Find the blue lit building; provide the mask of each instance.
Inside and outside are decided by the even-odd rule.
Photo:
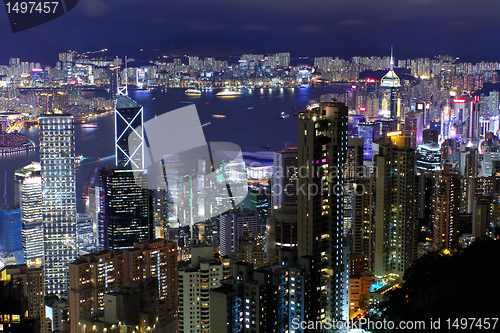
[[[366,119],[363,115],[351,115],[349,116],[348,129],[348,135],[351,136],[358,136],[358,127],[359,123],[363,123],[367,120]]]
[[[10,253],[22,250],[22,227],[21,208],[4,208],[0,210],[0,252],[5,252]]]
[[[372,150],[372,142],[379,140],[379,125],[374,123],[360,123],[358,126],[358,136],[364,139],[363,152],[363,159],[371,159],[373,155]]]

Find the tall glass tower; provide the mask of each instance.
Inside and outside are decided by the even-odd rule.
[[[131,99],[127,96],[122,96],[117,99],[115,107],[115,163],[117,167],[122,167],[130,169],[144,169],[144,155],[145,149],[144,144],[143,107]],[[133,144],[129,144],[129,140],[135,140]],[[129,147],[135,147],[133,151],[129,151]]]
[[[105,167],[100,170],[100,208],[98,229],[99,235],[99,247],[104,250],[121,250],[133,247],[136,242],[148,240],[154,238],[153,196],[148,188],[148,183],[146,170],[131,170],[124,168],[115,168]]]
[[[391,49],[390,68],[386,75],[381,79],[381,92],[380,101],[379,118],[386,119],[397,119],[399,129],[401,120],[405,118],[401,114],[401,99],[400,92],[401,88],[400,79],[394,71],[394,62]]]
[[[72,115],[44,115],[39,118],[40,132],[40,153],[42,184],[42,217],[44,232],[44,262],[46,295],[66,293],[68,282],[68,264],[76,259],[77,250],[76,243],[76,222],[75,153],[74,125]]]
[[[15,180],[19,185],[20,203],[22,215],[22,239],[25,258],[27,266],[38,267],[43,264],[44,244],[42,217],[42,196],[41,173],[40,163],[34,162],[21,169],[15,171]]]

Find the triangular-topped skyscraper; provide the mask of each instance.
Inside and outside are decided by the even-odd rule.
[[[124,87],[118,86],[118,97],[115,106],[115,163],[116,167],[121,167],[133,169],[144,169],[144,134],[143,107],[133,100],[128,97],[127,80],[127,60],[125,57],[125,68],[126,82]],[[130,139],[136,141],[133,145],[128,144]],[[135,147],[133,152],[128,150],[130,146]]]

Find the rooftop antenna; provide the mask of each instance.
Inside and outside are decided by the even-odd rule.
[[[393,70],[394,68],[393,50],[393,46],[391,44],[391,49],[390,64],[390,70]]]

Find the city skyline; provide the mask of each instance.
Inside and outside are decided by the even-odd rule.
[[[332,332],[331,321],[346,325],[360,319],[399,323],[402,306],[418,308],[410,289],[415,275],[431,284],[440,277],[448,284],[455,278],[432,274],[447,262],[455,270],[471,255],[495,262],[500,254],[475,249],[496,245],[500,236],[500,93],[482,88],[499,83],[500,62],[464,63],[448,55],[424,58],[361,57],[346,60],[328,56],[311,58],[309,66],[295,66],[288,51],[274,54],[246,53],[229,61],[215,57],[166,58],[143,65],[131,58],[103,58],[100,53],[59,52],[54,68],[12,57],[0,70],[0,163],[6,166],[4,196],[14,198],[16,208],[0,208],[0,296],[5,303],[16,302],[12,289],[24,291],[24,303],[12,308],[0,307],[1,318],[15,329],[34,323],[30,332],[59,331],[78,333],[151,331],[160,333],[172,324],[172,332],[212,333],[231,332]],[[21,223],[34,212],[28,198],[12,196],[7,186],[18,186],[36,158],[40,158],[43,230],[34,231],[37,239],[44,238],[43,268],[47,319],[28,308],[29,288],[40,288],[37,281],[23,286],[11,273],[29,271],[22,258],[30,249],[21,239],[27,226]],[[427,291],[429,307],[437,308],[428,317],[443,318],[450,301],[464,288],[473,288],[478,279],[471,276],[453,289],[440,290],[439,301],[432,300],[433,290]],[[477,288],[466,293],[486,304],[489,294]],[[132,160],[141,147],[148,147],[150,161]],[[473,302],[465,302],[451,314],[465,317]],[[118,88],[126,83],[129,97],[119,97]],[[133,145],[121,138],[126,134],[140,143]],[[426,267],[425,260],[442,260]],[[489,317],[491,308],[478,314]],[[35,190],[29,200],[39,200]]]

